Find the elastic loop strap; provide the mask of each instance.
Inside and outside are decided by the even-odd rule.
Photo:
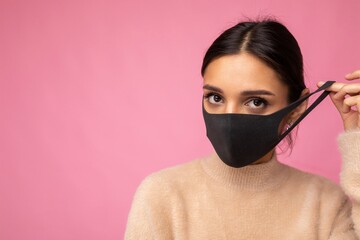
[[[324,91],[314,102],[314,103],[307,108],[304,112],[288,129],[280,136],[280,140],[284,138],[291,130],[295,128],[297,124],[307,116],[321,101],[323,101],[330,92],[331,91]],[[299,99],[293,103],[292,104],[305,101],[308,98],[312,95],[320,91],[324,90],[332,85],[335,81],[326,81],[322,86],[312,93],[305,96]]]

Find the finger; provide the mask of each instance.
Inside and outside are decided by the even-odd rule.
[[[346,75],[345,78],[348,80],[352,80],[359,79],[360,77],[360,69],[354,71],[353,72]]]
[[[336,92],[340,91],[341,88],[347,84],[344,84],[346,83],[336,82],[334,83],[329,87],[325,90],[330,91]],[[321,81],[317,83],[317,87],[321,87],[325,82]]]
[[[348,113],[351,109],[352,108],[345,104],[344,103],[345,97],[347,94],[345,92],[341,91],[337,93],[332,92],[331,94],[330,92],[330,97],[333,103],[341,115]]]
[[[321,81],[320,80],[317,84],[317,87],[319,88],[326,82]]]
[[[342,87],[338,92],[334,94],[333,98],[333,102],[340,112],[345,113],[347,113],[351,111],[351,107],[357,105],[359,101],[360,98],[358,90],[356,86],[354,88],[354,84],[347,84]],[[351,97],[345,98],[345,97],[349,95]]]
[[[342,90],[346,92],[347,94],[352,95],[360,93],[360,83],[347,84],[345,83],[336,82],[331,85],[331,86],[326,89],[327,91],[338,92]],[[320,82],[316,85],[321,86],[325,83],[322,82]]]
[[[359,109],[360,103],[360,96],[352,96],[354,97],[349,97],[344,100],[344,105],[348,106],[350,108],[355,106],[355,108],[356,106],[358,110]]]

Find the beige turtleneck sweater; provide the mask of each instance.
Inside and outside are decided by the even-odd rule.
[[[315,239],[321,240],[330,239],[357,239],[356,232],[360,235],[360,132],[347,132],[339,136],[339,144],[343,159],[343,167],[341,175],[341,183],[343,190],[337,185],[322,177],[303,172],[278,162],[276,157],[264,164],[252,165],[241,168],[232,168],[226,165],[215,155],[161,171],[151,175],[144,180],[136,192],[129,216],[125,237],[128,240],[141,240],[145,239],[166,240],[175,239],[179,240],[204,239],[209,240],[238,239],[304,239],[308,240]]]

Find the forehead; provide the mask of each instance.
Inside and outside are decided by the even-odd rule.
[[[223,56],[212,61],[207,68],[204,75],[204,84],[212,85],[221,88],[225,93],[236,92],[247,90],[265,90],[273,92],[276,96],[283,95],[286,97],[288,92],[287,87],[280,79],[277,73],[262,61],[256,57],[248,53],[239,53],[241,54]]]

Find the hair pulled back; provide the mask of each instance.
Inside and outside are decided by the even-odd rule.
[[[285,26],[275,20],[264,20],[260,21],[253,21],[241,22],[223,32],[212,44],[207,51],[204,57],[201,72],[203,77],[207,67],[214,59],[228,55],[234,55],[243,52],[249,53],[257,57],[261,60],[276,72],[281,80],[288,88],[289,92],[288,101],[292,102],[296,100],[300,97],[302,90],[306,88],[304,81],[303,70],[303,61],[301,51],[297,42],[294,37]]]

